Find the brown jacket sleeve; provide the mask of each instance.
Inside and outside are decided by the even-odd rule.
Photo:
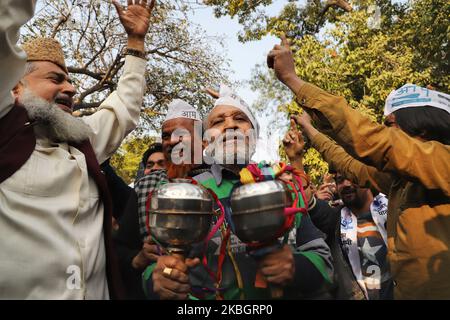
[[[450,197],[450,146],[434,141],[423,142],[408,135],[399,129],[386,127],[373,122],[349,106],[343,97],[334,96],[310,84],[304,84],[297,94],[297,100],[311,115],[321,131],[329,135],[339,143],[349,154],[354,155],[364,163],[375,167],[380,171],[393,173],[409,179],[417,179],[428,189],[441,189],[446,195]]]
[[[352,182],[364,188],[371,188],[388,195],[392,180],[391,174],[379,171],[375,168],[371,166],[368,166],[349,155],[344,149],[322,133],[319,133],[310,139],[312,146],[323,156],[324,160],[335,168],[339,172]]]

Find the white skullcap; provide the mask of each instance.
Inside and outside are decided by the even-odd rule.
[[[446,111],[450,114],[450,95],[411,84],[406,84],[400,88],[391,92],[386,100],[384,114],[386,116],[400,109],[412,107],[419,107],[426,106],[435,107]]]
[[[185,118],[194,120],[198,121],[202,121],[200,114],[195,108],[188,103],[180,99],[175,99],[169,104],[168,109],[168,111],[165,119],[164,122],[174,119],[179,118]]]
[[[252,124],[253,128],[256,132],[256,136],[259,137],[259,133],[260,129],[259,124],[252,112],[249,106],[242,98],[232,91],[232,89],[227,86],[223,84],[220,87],[219,98],[215,102],[213,109],[220,105],[232,106],[237,108],[241,110],[249,119]]]

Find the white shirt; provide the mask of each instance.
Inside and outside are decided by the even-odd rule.
[[[65,143],[54,143],[43,137],[38,135],[35,149],[29,159],[21,168],[0,185],[0,299],[108,299],[109,295],[106,277],[106,264],[103,231],[103,205],[100,200],[98,189],[93,179],[88,176],[85,158],[81,152]],[[125,60],[124,72],[115,91],[105,100],[95,114],[82,118],[94,131],[91,143],[100,164],[111,156],[120,145],[125,136],[137,126],[145,85],[144,73],[146,61],[137,57],[127,56]],[[7,43],[0,46],[1,66],[5,68],[0,75],[0,84],[8,83],[2,78],[16,76],[15,83],[20,79],[22,72],[17,72],[18,60],[24,64],[25,60],[19,56],[8,54],[13,50]],[[4,103],[10,91],[2,87],[0,91],[0,117],[4,116],[11,107]],[[0,36],[5,35],[5,28],[0,24]],[[4,12],[0,11],[0,21],[5,21]],[[3,9],[4,1],[0,0],[0,9]],[[9,64],[10,58],[16,62]]]

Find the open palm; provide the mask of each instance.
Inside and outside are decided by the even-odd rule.
[[[132,0],[128,0],[128,5],[126,9],[114,0],[113,2],[119,15],[119,18],[126,31],[128,35],[140,38],[144,38],[148,30],[150,21],[150,16],[155,4],[156,0],[151,0],[150,4],[149,6],[147,0],[134,0],[134,5]]]

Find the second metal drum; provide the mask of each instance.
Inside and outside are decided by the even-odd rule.
[[[282,181],[275,180],[243,185],[233,191],[231,198],[232,219],[235,229],[236,236],[242,241],[248,243],[255,242],[265,242],[271,240],[281,228],[284,224],[285,220],[284,208],[292,205],[292,199],[286,186]]]

